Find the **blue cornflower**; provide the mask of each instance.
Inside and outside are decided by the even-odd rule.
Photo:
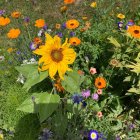
[[[0,10],[0,16],[2,16],[5,12],[5,10]]]
[[[39,136],[39,140],[49,140],[52,136],[52,132],[46,128],[42,130],[44,131],[43,132],[41,136]]]
[[[98,140],[99,139],[98,132],[95,130],[90,130],[89,134],[88,138],[89,136],[89,140]]]
[[[35,43],[31,42],[30,45],[30,49],[33,50],[34,50],[38,47]]]
[[[65,29],[66,27],[66,23],[63,23],[61,26],[62,29]]]
[[[59,33],[56,34],[61,38],[63,37],[63,35],[60,31]]]
[[[76,35],[75,34],[74,32],[70,32],[70,36],[72,37]]]
[[[72,97],[73,102],[79,104],[83,99],[81,95],[79,94],[74,94]]]

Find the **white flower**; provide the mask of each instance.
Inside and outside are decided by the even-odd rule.
[[[20,74],[17,79],[17,82],[24,84],[25,80],[24,76],[21,74]]]
[[[0,56],[0,62],[3,61],[4,61],[5,57],[4,56]]]

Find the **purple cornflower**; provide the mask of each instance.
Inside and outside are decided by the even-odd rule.
[[[121,30],[123,26],[123,22],[121,21],[119,22],[118,23],[118,28]]]
[[[61,26],[62,29],[65,29],[66,27],[66,23],[63,23]]]
[[[79,94],[74,94],[72,97],[73,102],[79,104],[83,99],[81,95]]]
[[[76,35],[75,34],[74,32],[70,32],[70,36],[72,37]]]
[[[38,46],[32,42],[30,44],[30,48],[31,50],[35,50]]]
[[[86,102],[82,102],[82,107],[86,107],[87,105],[87,103]]]
[[[19,55],[22,53],[19,51],[17,51],[16,54]]]
[[[134,24],[133,20],[129,20],[126,26],[126,30],[131,26],[135,25]]]
[[[93,93],[95,94],[92,94],[92,99],[94,100],[98,100],[99,96],[97,93]]]
[[[45,31],[49,28],[48,27],[46,24],[43,28],[44,32]]]
[[[90,90],[85,90],[83,91],[82,92],[82,96],[86,98],[88,98],[90,95]]]
[[[30,22],[30,18],[29,17],[25,17],[24,20],[25,23],[29,23]]]
[[[90,139],[88,140],[98,140],[99,139],[98,132],[95,130],[90,130],[88,138]]]
[[[135,127],[135,125],[134,124],[130,124],[129,126],[128,124],[128,128],[131,132]]]
[[[5,12],[5,10],[0,10],[0,16],[2,16]]]
[[[41,136],[39,136],[39,140],[49,140],[52,136],[52,132],[46,128],[42,130],[44,131],[43,132]]]
[[[63,35],[60,31],[59,33],[56,34],[61,38],[63,37]]]

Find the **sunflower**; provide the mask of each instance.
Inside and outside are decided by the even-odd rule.
[[[7,34],[8,38],[13,39],[17,38],[19,36],[21,31],[18,29],[16,29],[12,28]]]
[[[138,38],[140,38],[140,26],[134,25],[135,26],[130,26],[127,31],[129,32],[127,33],[130,33],[133,37]]]
[[[95,80],[95,87],[99,89],[102,89],[106,87],[106,80],[102,77],[97,77]]]
[[[21,15],[21,13],[17,11],[13,12],[12,11],[11,16],[14,18],[19,18]]]
[[[0,17],[0,26],[5,26],[9,24],[10,23],[10,19],[8,18]]]
[[[74,29],[78,27],[79,26],[79,22],[77,20],[73,19],[69,20],[66,22],[66,28],[70,29]]]
[[[64,0],[64,3],[67,4],[72,4],[76,1],[74,0]]]
[[[35,21],[35,26],[39,28],[41,28],[45,26],[45,20],[41,19],[39,19]]]
[[[126,18],[124,17],[126,16],[120,13],[116,16],[119,18],[122,19]]]
[[[63,77],[66,72],[67,71],[71,71],[71,70],[68,66],[68,64],[72,64],[75,60],[76,56],[76,52],[71,48],[69,48],[70,44],[69,42],[68,44],[68,38],[61,46],[61,38],[56,35],[53,39],[49,34],[46,34],[46,40],[45,45],[40,46],[39,49],[37,49],[34,51],[33,52],[38,55],[41,55],[41,58],[39,60],[39,66],[41,63],[41,67],[40,70],[43,71],[48,70],[49,72],[49,76],[53,79],[57,72],[58,72],[60,79],[64,79],[64,77]]]
[[[73,37],[69,39],[69,43],[72,45],[76,46],[80,44],[81,42],[81,40],[80,39],[76,37]]]

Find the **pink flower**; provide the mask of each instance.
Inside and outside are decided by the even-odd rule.
[[[96,72],[97,74],[96,68],[91,67],[90,70],[90,72],[93,76]]]
[[[85,90],[83,91],[82,92],[82,96],[86,98],[88,98],[90,95],[90,90]]]
[[[97,114],[98,118],[101,118],[103,116],[102,112],[98,112]]]
[[[102,93],[102,89],[98,89],[97,92],[97,94],[101,95]]]

